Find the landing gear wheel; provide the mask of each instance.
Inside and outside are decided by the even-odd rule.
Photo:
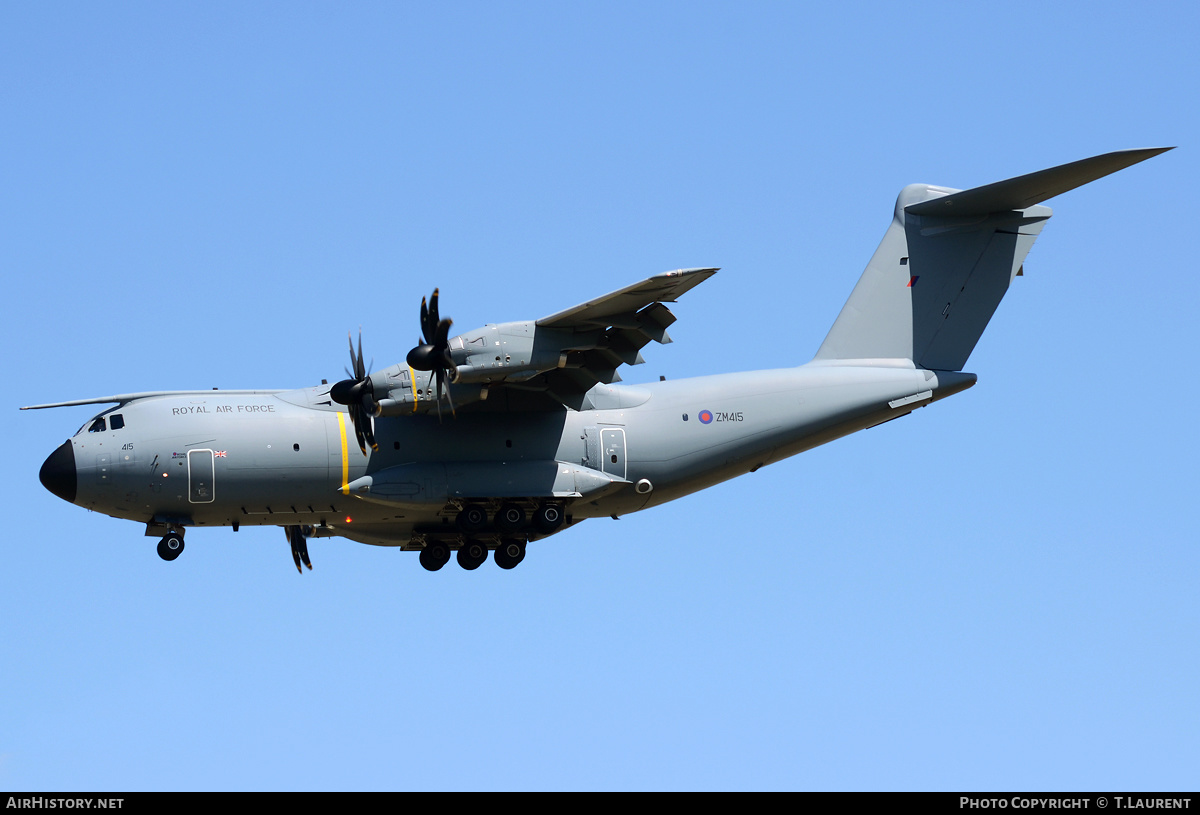
[[[495,526],[500,530],[504,532],[512,532],[521,528],[525,522],[525,512],[521,506],[512,503],[502,505],[494,520]]]
[[[445,543],[435,542],[427,545],[420,553],[419,559],[422,566],[427,570],[432,571],[436,571],[440,569],[448,562],[450,555],[450,551],[448,547]]]
[[[183,536],[177,533],[173,532],[163,537],[160,541],[157,547],[157,554],[165,561],[173,561],[181,554],[184,548]]]
[[[565,516],[562,507],[556,504],[547,503],[540,506],[533,515],[533,525],[540,532],[544,534],[551,534],[559,529],[565,520]]]
[[[522,561],[525,555],[525,542],[518,539],[505,539],[495,551],[494,558],[497,565],[504,569],[512,569]]]
[[[472,540],[467,542],[458,550],[457,557],[458,562],[461,567],[466,570],[473,570],[478,568],[487,559],[488,551],[487,546],[479,541]]]
[[[456,523],[460,531],[468,535],[477,533],[486,528],[488,518],[486,510],[478,504],[466,504],[456,517]]]

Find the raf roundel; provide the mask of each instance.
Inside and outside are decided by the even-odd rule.
[[[702,410],[698,417],[701,423],[706,424],[710,424],[713,420],[713,415],[711,411],[707,410]]]

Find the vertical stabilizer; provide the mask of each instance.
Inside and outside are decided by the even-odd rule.
[[[965,191],[920,184],[907,186],[898,196],[892,221],[882,241],[815,357],[815,361],[870,360],[909,360],[919,368],[954,371],[961,370],[1052,211],[1040,202],[1172,148],[1114,152]]]

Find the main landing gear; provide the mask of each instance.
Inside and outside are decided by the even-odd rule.
[[[469,540],[458,550],[457,557],[459,565],[466,570],[472,570],[476,569],[486,561],[488,554],[488,548],[486,544],[478,540]]]
[[[524,559],[526,548],[526,539],[522,537],[504,537],[494,551],[494,559],[497,565],[504,569],[512,569]],[[469,539],[463,543],[457,552],[457,562],[464,570],[475,570],[487,560],[489,545],[482,539]],[[420,552],[419,559],[422,566],[429,571],[438,571],[449,562],[451,554],[449,545],[442,541],[430,541]]]
[[[432,571],[436,571],[442,568],[450,559],[450,550],[448,544],[438,541],[428,543],[420,553],[420,563],[427,570]]]
[[[184,537],[182,531],[176,531],[172,530],[162,538],[157,546],[157,554],[165,561],[173,561],[184,551]]]
[[[526,504],[507,502],[501,505],[489,522],[489,513],[483,505],[471,503],[464,505],[454,521],[460,536],[447,541],[431,536],[420,553],[420,563],[428,571],[438,571],[449,561],[454,540],[462,540],[457,549],[457,561],[464,570],[476,570],[487,558],[489,550],[494,549],[494,562],[505,570],[514,568],[524,559],[528,538],[554,534],[566,521],[564,509],[560,504],[546,502],[537,506],[531,516],[527,515]]]
[[[501,541],[501,545],[495,550],[494,557],[495,563],[502,568],[508,570],[518,565],[525,558],[526,543],[523,539],[507,538]]]

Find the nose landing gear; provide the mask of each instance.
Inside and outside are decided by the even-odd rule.
[[[165,561],[173,561],[181,554],[184,548],[184,541],[182,532],[171,531],[162,538],[157,546],[157,554]]]

